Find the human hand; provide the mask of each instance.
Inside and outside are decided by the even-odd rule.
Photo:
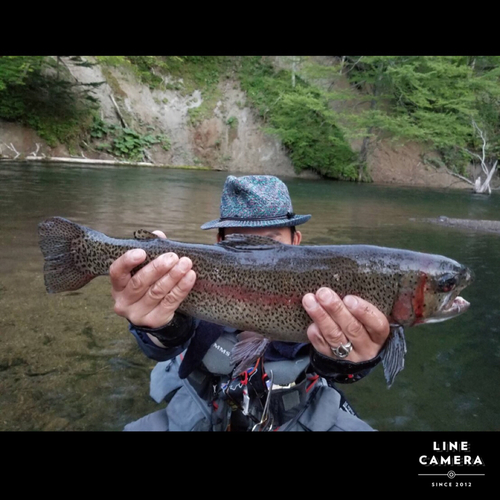
[[[314,294],[310,293],[305,295],[302,302],[305,309],[313,321],[307,331],[308,337],[315,349],[324,355],[338,359],[333,353],[331,349],[352,342],[352,351],[343,359],[355,362],[367,361],[377,356],[388,337],[390,329],[388,320],[384,314],[370,303],[358,297],[351,295],[346,296],[343,300],[329,288],[323,287]]]
[[[112,287],[112,296],[114,300],[114,310],[117,314],[126,318],[133,324],[150,328],[157,328],[167,324],[171,321],[176,310],[191,290],[196,280],[196,275],[192,268],[192,261],[186,257],[179,258],[175,253],[170,252],[161,255],[149,263],[131,277],[131,271],[146,259],[146,252],[141,249],[134,249],[127,252],[116,260],[110,267],[110,275]],[[166,238],[165,234],[160,231],[153,232],[162,238]]]

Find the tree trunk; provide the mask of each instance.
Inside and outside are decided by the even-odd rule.
[[[481,174],[473,181],[466,181],[473,185],[474,192],[480,194],[491,194],[491,188],[490,184],[493,176],[497,170],[498,163],[498,159],[494,161],[493,165],[490,167],[487,165],[488,161],[487,151],[488,145],[486,134],[479,127],[473,119],[472,124],[474,128],[478,133],[482,140],[482,151],[481,155],[463,148],[468,154],[479,159],[482,172],[485,174],[485,181],[481,183]]]
[[[481,183],[481,176],[478,176],[474,183],[474,192],[481,194],[491,194],[491,188],[490,184],[493,176],[497,170],[498,160],[496,160],[494,164],[488,173],[485,179],[484,183]]]
[[[360,163],[358,169],[358,181],[361,181],[363,176],[363,168],[366,163],[368,154],[368,147],[370,142],[370,138],[374,127],[369,127],[367,130],[367,134],[364,138],[360,152]],[[370,110],[376,109],[377,103],[377,98],[380,92],[380,83],[382,79],[383,75],[383,64],[381,63],[378,67],[378,74],[374,84],[373,85],[373,92],[372,90],[373,98],[370,102]]]
[[[358,179],[359,183],[362,181],[363,173],[363,168],[367,161],[369,142],[370,144],[370,137],[372,130],[371,126],[367,131],[367,135],[364,137],[359,156]]]

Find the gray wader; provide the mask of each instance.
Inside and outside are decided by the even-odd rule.
[[[124,431],[220,431],[235,430],[233,424],[235,413],[242,414],[241,406],[238,410],[235,404],[227,394],[228,384],[238,388],[238,380],[230,378],[232,368],[229,363],[229,354],[236,340],[234,334],[223,334],[210,348],[203,359],[203,366],[195,370],[185,379],[181,379],[178,372],[183,355],[158,363],[151,373],[150,396],[158,403],[167,402],[166,407],[125,426]],[[288,431],[372,431],[373,429],[350,411],[348,404],[344,405],[340,393],[335,389],[329,386],[326,380],[316,375],[306,376],[306,369],[309,365],[309,355],[290,360],[266,362],[264,369],[266,374],[272,373],[273,384],[269,404],[270,414],[273,418],[273,425],[267,430]],[[253,417],[254,422],[259,420],[267,396],[258,401],[246,397],[247,407],[243,410],[243,414]]]

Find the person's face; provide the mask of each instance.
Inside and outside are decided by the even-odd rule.
[[[255,235],[268,237],[285,244],[299,245],[301,241],[302,236],[300,231],[295,231],[292,239],[292,232],[290,227],[284,227],[278,228],[274,227],[264,228],[240,227],[233,227],[229,228],[225,228],[224,231],[225,236],[236,233],[240,234]],[[219,234],[216,239],[219,243],[221,239]]]

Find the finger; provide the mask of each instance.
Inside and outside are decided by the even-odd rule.
[[[156,231],[152,231],[152,233],[160,237],[161,238],[165,239],[167,238],[165,234],[164,232],[163,234],[163,232],[159,230],[154,230]]]
[[[133,276],[128,283],[122,299],[126,303],[132,303],[136,302],[144,296],[148,291],[150,287],[168,273],[176,265],[180,258],[175,253],[169,252],[170,253],[163,254],[153,260]],[[157,300],[161,300],[162,297]]]
[[[307,335],[311,343],[316,350],[326,356],[334,357],[331,348],[330,344],[326,341],[324,337],[321,333],[316,323],[312,323],[307,330]]]
[[[193,270],[189,270],[178,282],[174,287],[144,319],[144,324],[154,327],[160,326],[166,324],[171,321],[176,310],[192,289],[196,280],[196,274]]]
[[[339,356],[335,355],[332,350],[333,347],[339,347],[340,344],[333,346],[327,341],[320,331],[317,324],[313,322],[309,327],[307,331],[307,335],[315,350],[326,356],[339,360]],[[365,361],[363,360],[370,359],[357,352],[353,345],[353,348],[346,357],[340,359],[353,362]],[[345,345],[349,342],[347,339],[341,343]]]
[[[362,323],[354,316],[351,313],[342,300],[335,292],[328,288],[320,288],[316,294],[317,299],[319,303],[334,322],[340,329],[349,341],[355,342],[359,337],[365,337],[367,333]]]
[[[387,317],[377,308],[372,304],[361,298],[351,295],[344,297],[344,303],[346,307],[350,312],[364,327],[373,342],[381,346],[385,343],[390,331],[390,326]]]
[[[330,347],[336,347],[343,343],[345,344],[347,341],[346,337],[339,326],[332,317],[319,302],[317,296],[313,294],[306,294],[303,299],[303,305],[306,310],[313,321],[317,326],[319,332]]]
[[[128,318],[132,323],[150,327],[160,326],[169,322],[178,307],[187,294],[194,283],[187,282],[179,283],[191,269],[192,265],[192,261],[186,257],[182,257],[160,279],[147,288],[146,292],[128,309]],[[186,291],[189,284],[191,286]],[[163,304],[159,309],[157,307]],[[172,254],[177,258],[176,254]]]
[[[134,249],[128,251],[112,263],[109,270],[109,273],[113,290],[119,292],[125,288],[131,279],[131,271],[146,259],[146,252],[141,249]]]
[[[179,283],[192,268],[192,262],[188,257],[183,257],[177,261],[175,265],[171,267],[169,271],[152,285],[150,286],[143,299],[143,303],[148,309],[152,309],[157,306],[160,302],[166,299],[174,305],[177,301],[177,296],[179,296]],[[185,298],[185,296],[183,296],[179,303]]]
[[[175,272],[181,274],[175,285],[162,301],[159,306],[168,307],[169,305],[177,309],[181,303],[187,296],[193,287],[196,279],[196,273],[191,269],[192,263],[190,259],[183,257],[180,261]]]

